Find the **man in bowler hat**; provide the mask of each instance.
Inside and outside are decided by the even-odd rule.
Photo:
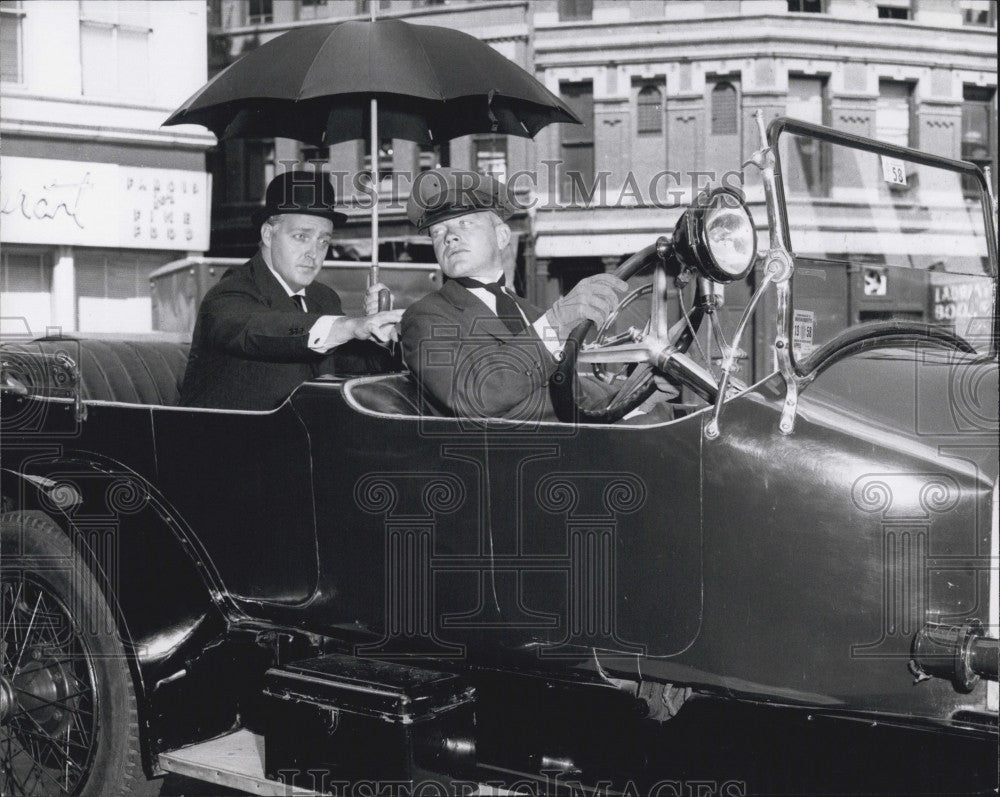
[[[373,342],[397,341],[401,310],[378,311],[378,291],[386,286],[379,284],[369,287],[365,299],[366,316],[358,318],[344,316],[338,294],[315,279],[328,252],[334,227],[347,218],[335,210],[334,190],[322,172],[289,171],[278,176],[267,186],[264,206],[253,218],[261,233],[260,249],[247,263],[229,269],[203,299],[194,330],[191,351],[181,391],[182,405],[264,411],[279,405],[300,384],[323,373],[336,372],[338,356],[374,363],[377,371],[392,358]]]
[[[512,293],[505,284],[503,252],[512,235],[506,221],[515,210],[504,184],[491,177],[468,171],[439,168],[422,175],[412,190],[407,209],[409,220],[422,232],[429,233],[437,260],[447,280],[441,289],[408,307],[401,326],[403,358],[434,405],[446,413],[468,417],[499,417],[523,420],[555,420],[547,382],[556,370],[558,353],[570,332],[585,318],[601,325],[628,289],[624,281],[603,273],[582,279],[570,292],[544,311]]]

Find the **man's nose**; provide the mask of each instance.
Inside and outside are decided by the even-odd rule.
[[[447,242],[459,239],[458,238],[457,230],[454,228],[448,228],[445,235],[445,241]]]

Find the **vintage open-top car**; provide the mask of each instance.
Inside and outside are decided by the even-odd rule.
[[[577,330],[549,387],[561,422],[446,417],[436,412],[407,372],[310,381],[272,412],[227,411],[176,407],[187,348],[178,343],[63,339],[13,342],[3,346],[0,779],[3,794],[121,794],[148,788],[144,778],[175,772],[260,793],[284,793],[280,781],[323,792],[340,783],[498,782],[524,791],[554,775],[611,789],[664,777],[660,729],[678,724],[699,704],[782,707],[802,715],[928,730],[934,738],[985,741],[980,784],[996,773],[998,580],[997,215],[987,176],[975,166],[786,119],[772,121],[742,192],[726,187],[699,195],[673,230],[618,268],[634,288],[602,330]],[[681,388],[670,418],[644,412],[656,374]],[[606,406],[583,405],[575,388],[582,379],[602,379],[617,393]],[[768,224],[756,226],[747,204],[764,206]],[[421,356],[443,356],[431,339]]]

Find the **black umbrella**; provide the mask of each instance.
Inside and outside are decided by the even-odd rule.
[[[477,132],[533,137],[542,127],[555,122],[581,123],[572,111],[531,75],[481,41],[465,33],[434,26],[410,24],[397,19],[372,20],[368,22],[353,20],[294,29],[264,44],[239,59],[202,87],[165,121],[164,125],[199,124],[209,128],[218,137],[286,137],[321,146],[371,136],[374,199],[372,221],[372,281],[378,281],[377,240],[378,235],[377,154],[380,136],[434,144]]]
[[[206,126],[219,137],[286,137],[321,146],[368,136],[371,98],[379,100],[378,123],[381,136],[433,144],[471,133],[492,133],[532,137],[545,125],[556,122],[580,123],[571,110],[532,76],[481,41],[465,33],[435,26],[410,24],[395,18],[367,22],[354,20],[294,29],[264,44],[239,59],[202,87],[165,121],[165,125],[193,123]]]

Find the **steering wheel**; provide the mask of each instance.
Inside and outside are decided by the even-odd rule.
[[[563,350],[563,358],[550,381],[550,396],[558,418],[563,422],[610,423],[618,421],[645,401],[655,390],[654,369],[661,370],[653,361],[663,363],[682,356],[690,346],[706,312],[699,285],[691,310],[669,330],[656,329],[655,316],[666,317],[666,303],[658,286],[665,286],[668,280],[680,276],[681,265],[677,258],[663,255],[662,245],[652,244],[631,256],[616,269],[613,275],[625,281],[651,266],[654,270],[653,285],[641,287],[629,293],[612,312],[599,331],[593,348],[603,349],[610,357],[605,361],[629,362],[635,364],[620,386],[597,403],[577,401],[580,389],[577,367],[582,343],[594,324],[588,320],[580,323],[569,336]],[[640,335],[648,349],[639,352],[635,346],[620,346],[608,336],[609,330],[623,309],[647,293],[651,294],[652,318]],[[694,379],[685,379],[682,368],[670,367],[671,375],[686,383],[695,383],[699,392],[704,392],[705,372],[700,370]],[[659,358],[648,355],[658,349]],[[621,357],[616,360],[616,352],[621,352]]]

